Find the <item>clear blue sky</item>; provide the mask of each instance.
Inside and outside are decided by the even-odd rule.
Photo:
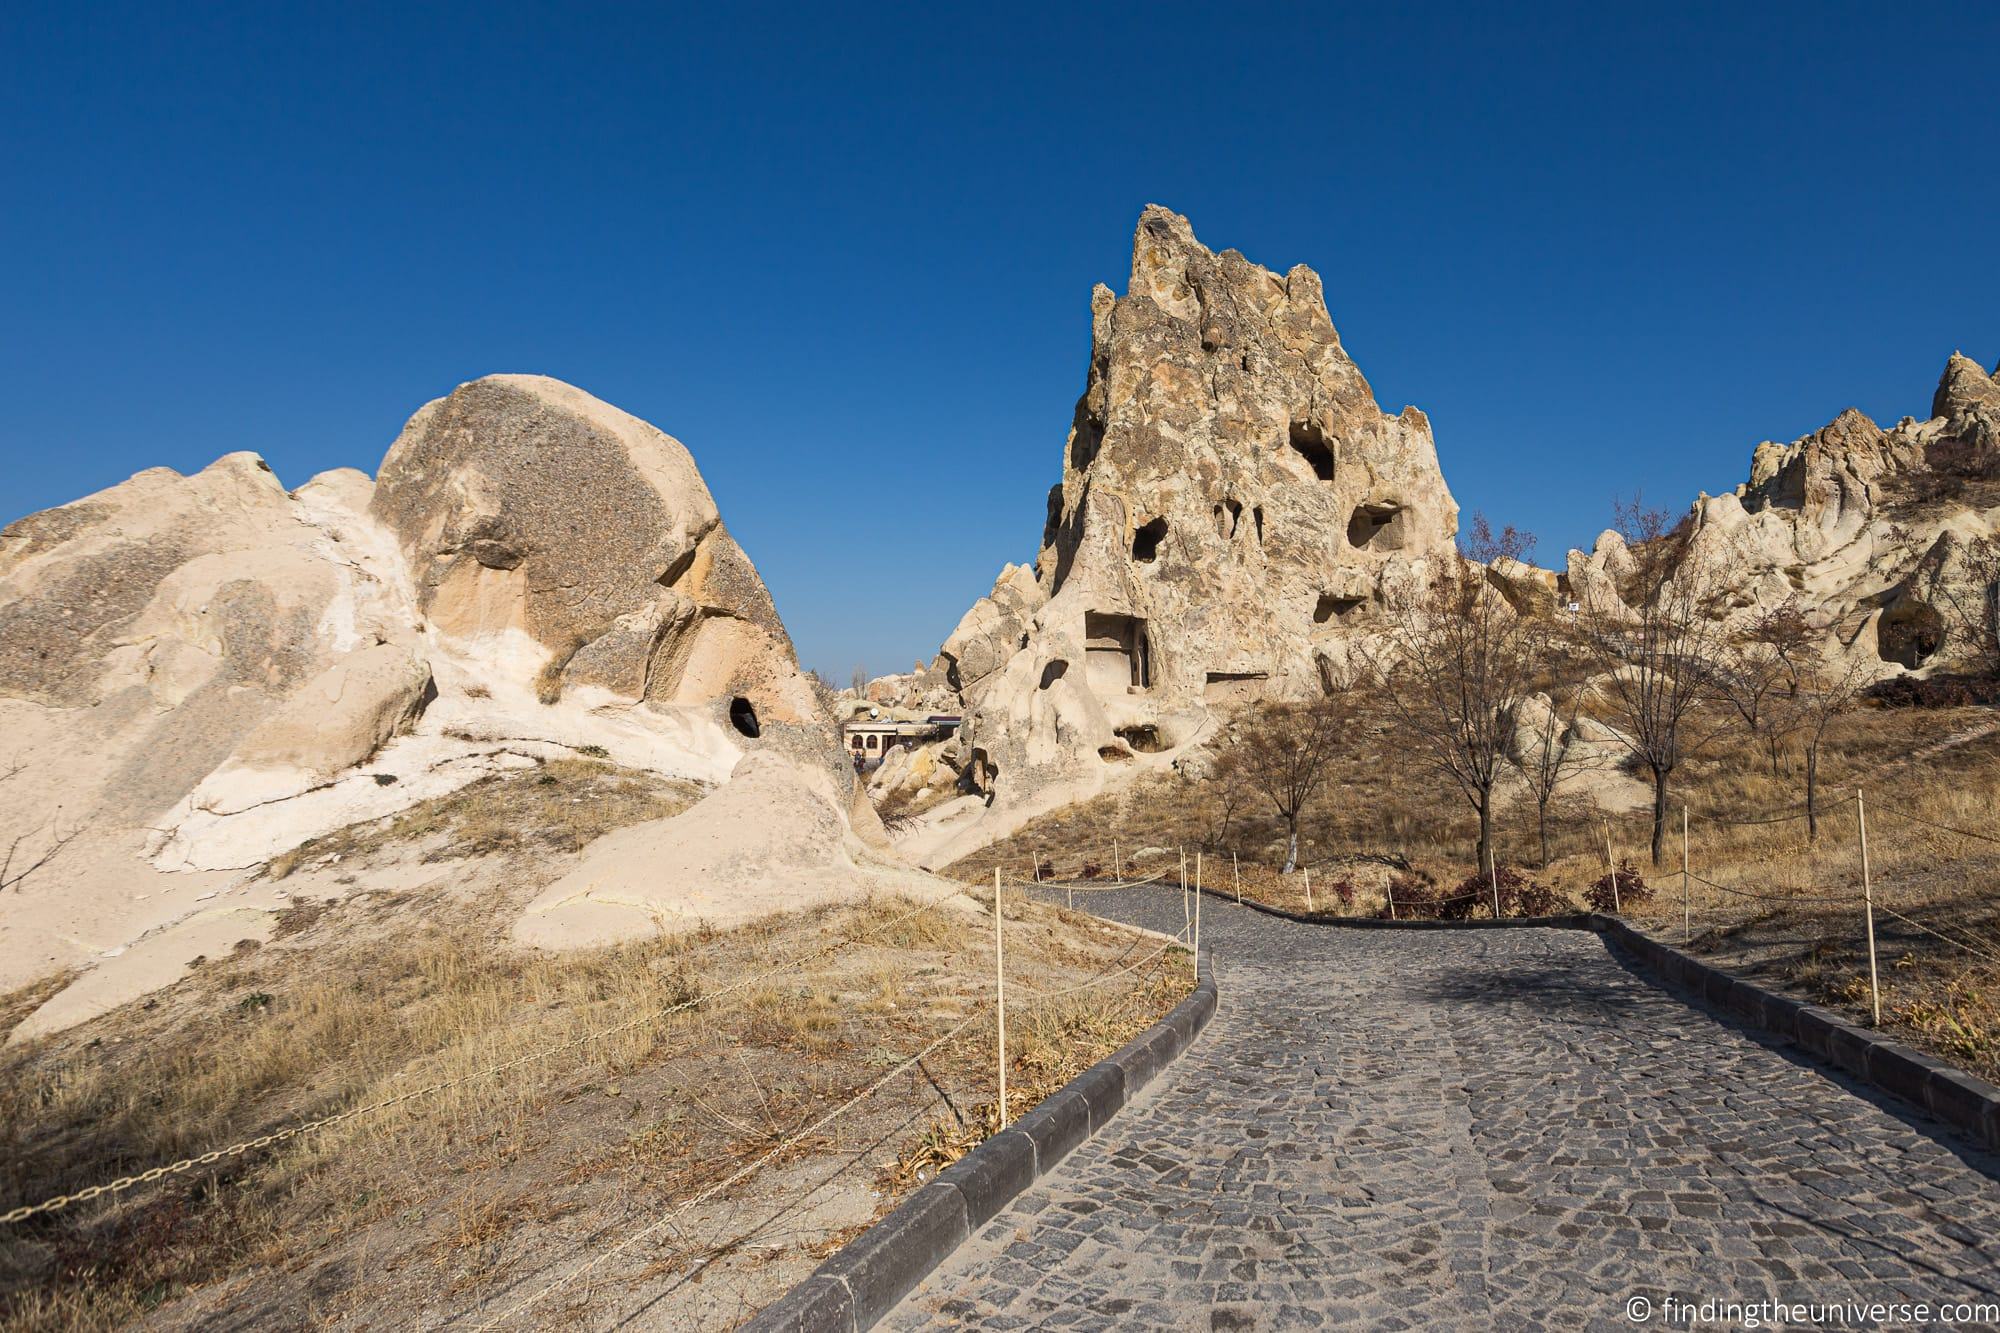
[[[1853,404],[1882,420],[1922,414],[1948,352],[2000,359],[2000,5],[1575,6],[1500,17],[1501,6],[1001,8],[967,19],[933,9],[514,6],[156,6],[7,4],[0,12],[0,311],[0,521],[87,493],[152,464],[192,471],[230,449],[259,450],[289,485],[336,464],[373,468],[409,412],[465,379],[500,370],[555,374],[659,425],[688,444],[811,665],[842,678],[926,658],[1005,561],[1031,558],[1087,357],[1089,285],[1123,286],[1134,219],[1149,200],[1189,214],[1203,240],[1280,269],[1303,260],[1322,272],[1334,320],[1387,410],[1426,409],[1460,505],[1538,532],[1545,561],[1595,535],[1613,495],[1635,490],[1675,507],[1740,481],[1755,442],[1797,437]]]

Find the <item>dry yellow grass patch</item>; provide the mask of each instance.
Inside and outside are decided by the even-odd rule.
[[[10,1205],[315,1118],[447,1085],[278,1146],[35,1222],[0,1238],[0,1326],[23,1329],[115,1327],[206,1286],[210,1314],[258,1293],[317,1291],[331,1310],[361,1298],[340,1258],[349,1247],[417,1258],[372,1270],[366,1299],[449,1313],[502,1272],[514,1272],[606,1198],[655,1200],[655,1211],[773,1152],[767,1172],[852,1151],[839,1134],[796,1137],[800,1129],[960,1019],[991,1007],[991,928],[963,906],[885,900],[799,913],[730,931],[558,956],[519,953],[500,942],[501,902],[431,903],[424,922],[407,908],[330,907],[283,943],[207,966],[151,1006],[136,1005],[0,1061],[0,1147]],[[1130,934],[1010,902],[1009,964],[1028,988],[1052,989],[1114,966]],[[860,1111],[892,1126],[925,1116],[943,1090],[964,1104],[991,1095],[991,1025],[984,1020]],[[1028,1065],[1099,1059],[1114,1033],[1100,1024],[1041,1031],[1023,1017]],[[1133,977],[1104,988],[1106,1003],[1137,1015],[1174,997]],[[730,1280],[784,1284],[766,1254]]]

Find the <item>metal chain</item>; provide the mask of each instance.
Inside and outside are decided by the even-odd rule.
[[[168,1164],[0,1213],[0,1225],[11,1225],[79,1203],[126,1190],[272,1146],[362,1116],[498,1074],[667,1018],[782,973],[787,973],[831,951],[840,941],[832,940],[804,956],[741,979],[718,990],[670,1005],[550,1047],[449,1079]],[[890,929],[938,907],[952,895],[942,895],[887,924]]]

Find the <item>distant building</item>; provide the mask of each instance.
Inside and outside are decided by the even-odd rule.
[[[916,746],[948,737],[956,731],[962,720],[958,715],[930,715],[922,719],[897,720],[886,718],[855,719],[844,725],[845,744],[858,772],[876,767],[887,753],[897,745]]]

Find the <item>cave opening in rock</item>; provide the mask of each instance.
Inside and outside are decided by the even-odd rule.
[[[1365,598],[1357,596],[1340,596],[1330,593],[1323,593],[1319,596],[1313,615],[1314,624],[1324,624],[1334,620],[1346,621],[1352,619],[1365,604]]]
[[[1371,503],[1357,506],[1350,521],[1348,535],[1349,544],[1356,548],[1399,549],[1405,542],[1407,507],[1393,503]]]
[[[1245,703],[1261,698],[1268,679],[1268,673],[1261,671],[1210,671],[1205,674],[1203,696],[1205,701],[1212,703]]]
[[[1085,613],[1086,680],[1094,693],[1109,694],[1149,688],[1151,683],[1150,649],[1144,620],[1132,616],[1091,611]]]
[[[753,705],[745,698],[738,696],[730,701],[728,712],[731,724],[743,736],[754,739],[760,736],[761,728]]]
[[[1135,530],[1132,545],[1132,555],[1136,561],[1151,563],[1157,559],[1160,545],[1166,534],[1168,526],[1165,517],[1157,517]]]
[[[1290,447],[1305,460],[1319,480],[1330,482],[1335,479],[1335,455],[1319,427],[1312,422],[1295,422],[1290,426],[1289,439]]]
[[[1068,668],[1068,662],[1058,659],[1048,663],[1043,670],[1038,687],[1042,690],[1047,690],[1057,681],[1063,678]]]
[[[1877,646],[1880,659],[1914,669],[1923,666],[1942,646],[1945,635],[1944,621],[1938,612],[1928,604],[1912,599],[1907,599],[1883,612],[1877,628]]]
[[[1264,511],[1262,506],[1256,506],[1252,510],[1256,540],[1260,548],[1264,545]]]
[[[1132,724],[1114,729],[1114,734],[1125,742],[1134,752],[1157,753],[1166,749],[1157,727],[1152,724]]]

